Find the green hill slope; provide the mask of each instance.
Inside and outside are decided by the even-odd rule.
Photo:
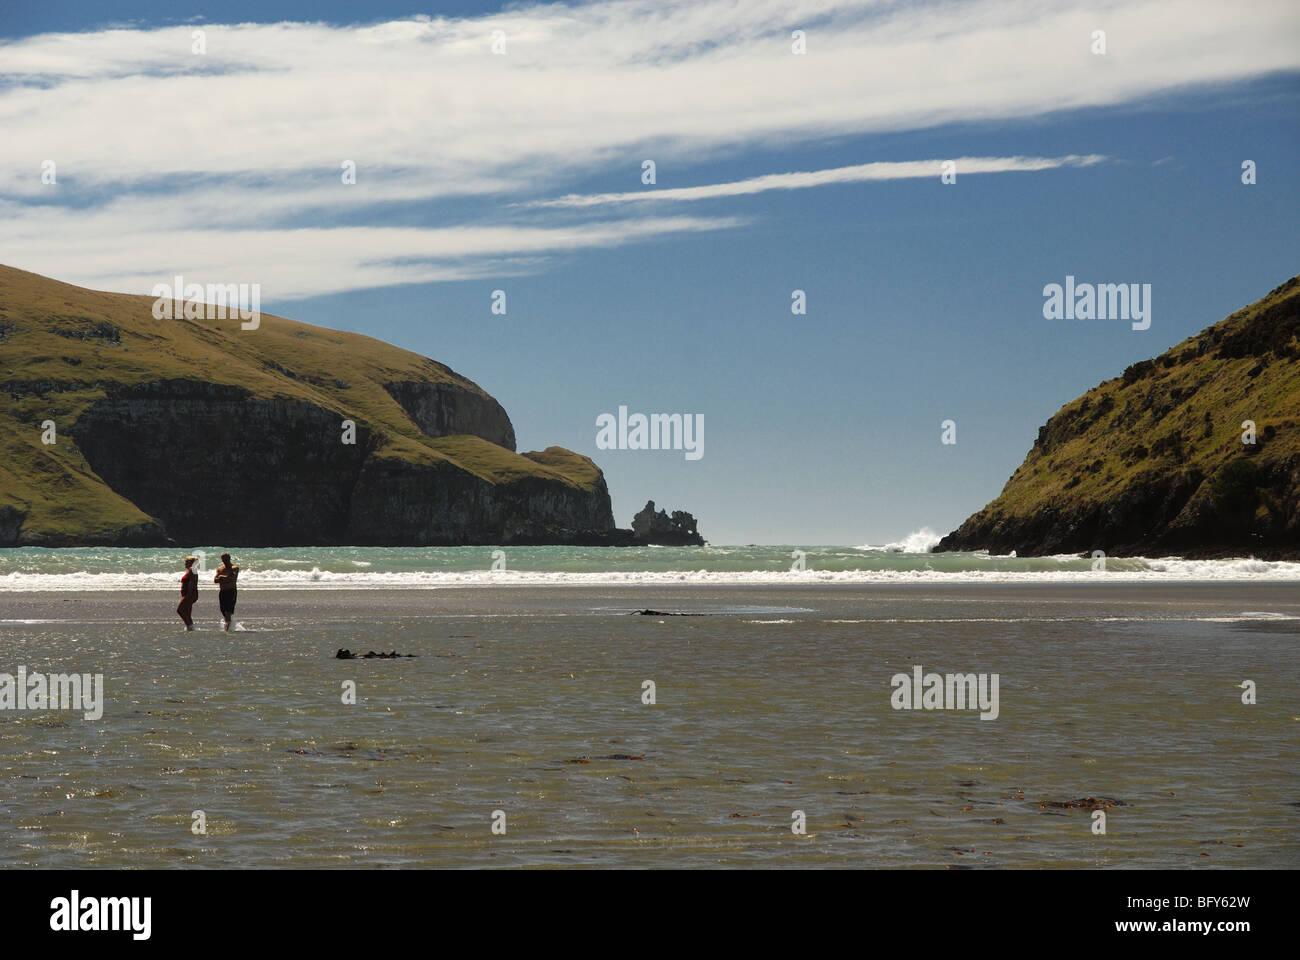
[[[998,497],[941,541],[935,550],[976,550],[1037,555],[1103,550],[1109,555],[1146,554],[1300,556],[1300,280],[1297,276],[1245,308],[1152,359],[1138,363],[1066,405],[1041,428],[1035,444]],[[1244,421],[1255,423],[1255,444],[1243,443]]]
[[[480,387],[441,364],[374,339],[263,314],[256,330],[242,330],[239,320],[155,319],[152,297],[95,292],[0,265],[0,545],[136,544],[203,541],[236,545],[354,543],[385,544],[552,542],[586,540],[614,527],[603,475],[590,459],[555,446],[542,453],[518,454],[507,412]],[[346,420],[355,423],[354,443],[344,443]]]

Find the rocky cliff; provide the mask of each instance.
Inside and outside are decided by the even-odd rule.
[[[1259,300],[1153,359],[1141,361],[1065,406],[1041,428],[1032,449],[998,497],[937,544],[936,551],[985,549],[1000,554],[1041,555],[1103,550],[1109,555],[1147,555],[1300,557],[1300,280],[1297,276]]]
[[[443,365],[370,338],[263,315],[257,330],[241,330],[239,320],[155,319],[152,298],[91,291],[6,267],[0,271],[0,546],[29,545],[220,543],[234,546],[336,544],[405,545],[599,542],[615,529],[603,474],[590,459],[559,447],[518,455],[512,424],[500,404],[477,385]]]

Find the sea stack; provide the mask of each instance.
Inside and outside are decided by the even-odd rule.
[[[689,513],[682,511],[675,511],[669,516],[665,510],[659,510],[656,514],[654,501],[650,499],[642,510],[633,517],[632,526],[634,540],[636,544],[678,546],[702,546],[705,542],[698,532],[696,519]]]

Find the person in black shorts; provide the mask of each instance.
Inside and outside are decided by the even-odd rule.
[[[229,632],[237,598],[236,582],[241,568],[234,564],[229,553],[221,553],[222,564],[217,570],[213,580],[219,587],[219,603],[220,611],[224,621],[224,629]]]

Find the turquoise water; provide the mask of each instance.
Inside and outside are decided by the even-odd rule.
[[[185,554],[201,555],[205,572],[214,569],[223,550],[231,549],[244,571],[241,589],[316,586],[390,587],[447,585],[694,581],[749,583],[870,582],[884,580],[1190,579],[1300,580],[1300,563],[1257,561],[1249,558],[1209,561],[1109,557],[1100,571],[1092,559],[1072,555],[1034,558],[968,553],[938,554],[874,547],[800,545],[724,546],[698,548],[480,547],[381,548],[363,547],[286,547],[237,549],[214,545],[195,545],[172,549],[84,548],[72,549],[25,548],[0,550],[0,591],[126,589],[154,589],[169,585],[180,576]]]

